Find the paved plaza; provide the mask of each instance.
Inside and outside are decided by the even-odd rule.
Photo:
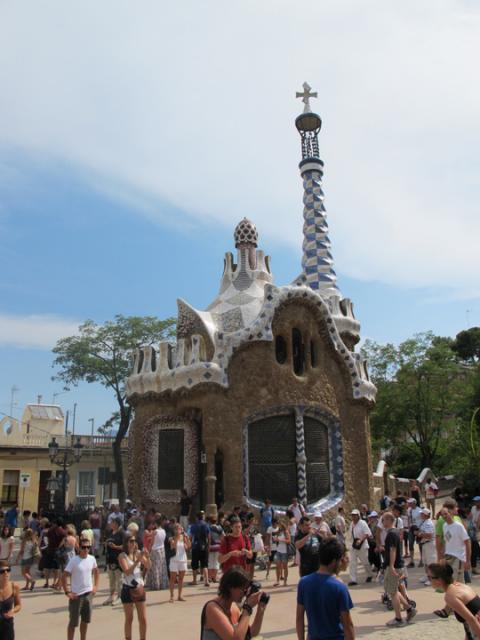
[[[381,585],[375,583],[352,588],[351,593],[354,604],[353,616],[357,637],[388,640],[395,638],[406,640],[443,640],[460,640],[464,638],[463,627],[452,619],[445,621],[436,618],[432,612],[443,605],[443,596],[432,589],[419,584],[418,579],[423,574],[421,569],[410,570],[410,595],[417,601],[418,613],[413,624],[400,629],[385,629],[385,623],[394,616],[380,604]],[[147,599],[149,638],[199,639],[200,635],[200,615],[203,604],[215,595],[215,587],[187,586],[184,593],[187,602],[170,604],[168,591],[148,592]],[[67,600],[63,593],[55,594],[50,590],[39,587],[33,593],[23,592],[23,608],[15,621],[16,637],[21,640],[33,637],[37,640],[57,640],[66,638],[67,612]],[[264,580],[265,571],[257,571],[256,577],[272,595],[265,617],[262,638],[292,640],[296,638],[295,628],[296,584],[298,580],[298,571],[290,568],[290,587],[273,588],[274,572],[269,575],[272,579]],[[87,635],[90,640],[119,639],[123,639],[123,611],[121,605],[104,607],[102,603],[108,595],[106,574],[102,570],[99,592],[95,600],[93,618]],[[480,578],[474,578],[473,588],[478,592],[480,588]],[[138,628],[135,621],[133,639],[138,640]],[[22,584],[18,578],[18,568],[15,567],[13,578]]]

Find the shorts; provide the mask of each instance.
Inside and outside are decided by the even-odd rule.
[[[186,572],[187,568],[187,561],[176,560],[173,556],[170,560],[169,564],[169,568],[170,572]]]
[[[22,559],[21,562],[21,566],[24,567],[31,567],[34,562],[33,558],[29,558],[25,559]]]
[[[289,556],[288,553],[284,553],[277,551],[275,554],[275,562],[278,563],[287,563],[288,561]]]
[[[43,557],[44,559],[44,563],[43,568],[47,570],[59,570],[60,566],[58,561],[54,554],[55,553],[45,553]]]
[[[204,549],[194,548],[192,549],[191,564],[192,570],[198,570],[199,566],[203,569],[208,569],[208,557],[209,553],[208,549]]]
[[[271,550],[269,557],[269,559],[270,563],[271,563],[275,562],[275,558],[277,551],[275,550]]]
[[[123,584],[122,587],[121,594],[120,592],[120,597],[122,604],[130,604],[134,602],[132,601],[130,593],[132,588],[127,585]],[[134,601],[136,602],[145,602],[146,600],[146,593],[143,598],[139,600]]]
[[[445,554],[445,561],[453,570],[453,580],[463,583],[465,582],[464,575],[464,562],[458,558],[449,554]]]
[[[217,551],[211,551],[209,552],[208,561],[208,569],[213,570],[218,570],[219,568],[219,560],[218,562],[219,552]]]
[[[254,565],[256,561],[257,554],[258,553],[254,552],[251,558],[246,557],[246,564],[249,565]]]
[[[69,627],[73,628],[78,627],[80,617],[82,623],[91,623],[92,603],[93,596],[92,591],[79,596],[73,600],[69,599]]]
[[[395,570],[398,575],[394,575],[390,567],[387,567],[385,571],[384,578],[384,590],[389,596],[393,596],[397,593],[399,585],[403,578],[406,577],[405,570],[401,568]]]

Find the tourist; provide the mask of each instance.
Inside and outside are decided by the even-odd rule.
[[[149,555],[146,550],[140,551],[138,547],[137,541],[134,536],[126,536],[123,546],[123,549],[118,558],[119,565],[122,572],[122,579],[121,600],[123,607],[125,619],[124,624],[124,634],[126,640],[132,639],[132,629],[134,609],[134,605],[137,612],[139,627],[140,640],[145,640],[147,628],[146,607],[146,598],[143,575],[143,571],[148,571],[151,565]]]
[[[223,575],[220,581],[217,597],[207,602],[202,610],[201,619],[201,640],[242,640],[260,635],[264,614],[269,599],[260,590],[250,594],[248,590],[251,583],[246,572],[239,567],[231,567]],[[257,612],[252,624],[250,626],[250,618],[256,606]],[[239,605],[246,594],[245,600],[240,609]]]
[[[153,542],[156,527],[155,522],[150,522],[144,531],[143,540],[143,548],[150,552]]]
[[[321,511],[317,510],[313,516],[313,520],[311,524],[312,529],[314,529],[324,540],[332,536],[332,533],[330,528],[324,519]]]
[[[118,517],[111,520],[110,525],[110,532],[106,540],[105,550],[106,550],[105,558],[108,575],[110,592],[108,597],[103,603],[104,606],[110,605],[114,606],[119,602],[122,582],[122,576],[120,567],[118,562],[118,558],[123,549],[124,533],[121,527],[122,518]]]
[[[319,566],[318,570],[304,577],[299,581],[297,591],[296,628],[298,640],[305,640],[305,614],[307,615],[309,640],[319,640],[329,638],[337,640],[353,640],[355,636],[353,623],[350,612],[353,605],[348,589],[343,582],[337,579],[336,575],[341,565],[345,566],[345,546],[334,538],[325,541],[319,551]]]
[[[435,500],[438,493],[438,487],[436,483],[429,477],[426,481],[425,488],[426,501],[426,505],[433,515],[435,514]]]
[[[48,534],[50,527],[50,522],[45,518],[41,518],[40,523],[39,546],[41,555],[38,567],[43,576],[46,582],[43,584],[43,588],[49,588],[50,571],[47,567],[49,558],[48,557]]]
[[[0,543],[0,559],[9,563],[12,557],[13,552],[15,543],[15,540],[9,525],[5,524],[1,528]]]
[[[374,566],[377,574],[381,571],[382,563],[381,554],[376,543],[379,520],[378,513],[374,510],[369,513],[367,523],[373,536],[368,538],[368,559],[370,566]]]
[[[372,533],[366,522],[360,518],[360,511],[356,509],[351,511],[352,522],[350,526],[350,530],[352,541],[352,545],[350,561],[350,579],[349,586],[355,586],[358,584],[357,579],[357,563],[360,562],[363,566],[367,575],[366,582],[368,583],[372,581],[372,571],[368,559],[368,539],[372,537]]]
[[[408,565],[409,568],[415,568],[415,550],[416,534],[422,522],[422,516],[421,509],[418,505],[416,498],[411,498],[407,500],[409,506],[407,510],[407,515],[409,531],[408,536],[409,545],[408,545],[410,556],[410,561]]]
[[[335,535],[336,535],[338,541],[344,544],[346,540],[345,536],[346,532],[346,523],[344,515],[344,508],[339,506],[337,514],[334,520]]]
[[[275,563],[275,556],[277,549],[276,537],[279,532],[279,519],[275,515],[272,519],[272,524],[268,528],[266,534],[266,547],[268,556],[267,561],[267,566],[266,579],[268,579],[271,566]]]
[[[89,519],[91,529],[93,532],[93,553],[96,558],[98,558],[100,554],[101,527],[102,523],[102,519],[99,507],[95,507],[92,513],[90,514]]]
[[[171,550],[175,553],[170,559],[170,573],[169,577],[170,597],[170,603],[174,603],[174,589],[178,577],[178,595],[177,600],[182,602],[186,600],[182,597],[183,584],[185,575],[187,568],[187,553],[191,546],[189,538],[184,532],[182,525],[178,523],[174,528],[174,535],[169,539]]]
[[[28,590],[33,591],[35,584],[35,580],[31,574],[31,568],[39,552],[36,535],[32,529],[28,528],[23,531],[21,539],[21,543],[17,557],[17,563],[21,563],[21,572],[26,582],[25,586],[20,590]]]
[[[17,584],[13,583],[10,579],[11,568],[9,564],[6,560],[0,560],[0,636],[1,640],[14,640],[14,617],[21,609],[21,605],[20,590]]]
[[[416,481],[417,480],[413,480],[410,487],[410,497],[415,500],[415,501],[419,508],[421,505],[421,499],[420,488]]]
[[[15,504],[10,507],[5,514],[4,524],[9,526],[13,532],[18,525],[18,506],[19,505]]]
[[[275,514],[274,510],[271,503],[270,499],[266,498],[264,504],[260,509],[260,528],[262,535],[266,536],[268,528],[272,525],[272,521]]]
[[[210,531],[209,553],[208,560],[208,566],[209,582],[217,582],[217,574],[220,567],[218,559],[222,540],[224,536],[224,532],[222,526],[216,522],[215,516],[210,516],[207,520]]]
[[[367,522],[369,513],[370,512],[367,504],[361,504],[359,511],[361,520]]]
[[[445,544],[443,531],[443,527],[445,523],[445,520],[442,514],[444,509],[448,509],[453,515],[453,520],[462,523],[462,520],[458,514],[457,505],[456,501],[451,498],[446,498],[440,511],[437,516],[435,527],[435,540],[438,560],[443,559],[445,551]]]
[[[462,523],[454,520],[452,511],[448,509],[443,509],[441,514],[445,521],[443,528],[443,532],[445,543],[444,556],[445,562],[452,567],[454,579],[460,582],[464,582],[464,570],[470,570],[471,550],[471,546],[470,539]]]
[[[400,584],[406,575],[404,567],[404,561],[402,555],[402,547],[400,537],[397,530],[394,527],[395,518],[392,513],[386,512],[383,516],[383,524],[387,533],[385,539],[384,562],[383,566],[385,571],[384,578],[384,587],[386,594],[390,597],[395,613],[395,618],[386,623],[388,627],[399,627],[412,620],[417,612],[415,608],[399,590]],[[402,604],[406,611],[406,620],[402,619],[401,610]]]
[[[200,567],[205,587],[209,587],[208,574],[208,561],[210,537],[209,527],[204,519],[204,511],[198,512],[196,522],[190,528],[190,534],[192,541],[191,565],[193,576],[192,584],[197,585],[197,574]]]
[[[117,504],[113,504],[115,505],[112,505],[110,514],[108,516],[107,520],[107,524],[110,525],[114,519],[120,519],[120,523],[122,527],[124,523],[124,515],[120,510],[120,506]]]
[[[58,518],[53,526],[49,526],[47,537],[48,537],[48,541],[45,558],[45,567],[48,571],[48,574],[53,576],[53,583],[52,588],[57,591],[61,591],[62,587],[62,576],[61,578],[62,561],[64,556],[62,548],[63,544],[63,539],[67,536],[66,531],[64,528],[64,523],[62,518]]]
[[[255,516],[251,511],[247,516],[245,520],[245,525],[243,528],[243,533],[248,539],[252,550],[252,554],[251,558],[247,558],[247,572],[251,580],[253,580],[254,574],[255,564],[257,556],[256,547],[256,542],[255,538],[259,533],[256,523]]]
[[[402,491],[398,490],[395,499],[395,504],[399,506],[402,513],[405,507],[407,500]]]
[[[431,519],[431,514],[430,510],[425,508],[421,510],[422,522],[417,532],[417,539],[418,539],[421,551],[422,559],[425,569],[425,576],[419,580],[426,586],[430,586],[430,582],[428,578],[428,565],[437,562],[437,556],[435,546],[435,530],[433,522]]]
[[[275,587],[280,585],[280,581],[283,580],[283,585],[287,587],[288,573],[288,546],[291,541],[290,534],[287,526],[282,520],[278,524],[278,531],[275,536],[276,548],[275,556],[276,574],[276,580]]]
[[[31,515],[30,523],[30,527],[38,537],[40,532],[40,524],[39,520],[38,513],[34,512]]]
[[[92,600],[98,590],[99,574],[96,559],[90,553],[91,547],[89,539],[80,540],[79,554],[70,560],[63,573],[62,579],[64,592],[69,599],[69,622],[67,630],[67,640],[73,640],[75,631],[80,621],[80,632],[81,640],[85,640],[88,626],[91,621],[92,605]]]
[[[175,528],[177,524],[177,519],[173,517],[164,522],[165,534],[165,539],[164,543],[165,553],[165,557],[167,568],[167,573],[170,577],[170,562],[171,558],[175,556],[175,549],[171,549],[170,540],[174,537],[175,533]]]
[[[165,519],[160,515],[155,520],[156,526],[150,555],[151,565],[150,569],[147,574],[146,583],[146,587],[151,590],[159,590],[168,588],[168,576],[165,552],[165,546],[164,546],[166,534],[165,529],[161,526]]]
[[[319,554],[320,548],[324,541],[320,535],[314,531],[311,525],[310,517],[304,516],[299,520],[295,541],[295,546],[300,555],[300,561],[299,572],[301,577],[308,575],[317,571],[320,565],[320,561]]]
[[[300,521],[300,519],[306,515],[306,512],[304,506],[299,502],[297,497],[293,497],[291,505],[288,506],[288,510],[292,511],[297,522],[297,525]]]
[[[84,540],[88,540],[90,544],[92,551],[94,550],[94,534],[93,530],[91,526],[90,520],[83,520],[80,527],[81,531],[80,532],[80,538]]]
[[[246,571],[246,559],[252,557],[252,552],[249,540],[242,534],[242,525],[240,519],[235,517],[231,521],[231,532],[223,537],[220,545],[219,560],[224,573],[229,569],[233,567],[238,566]]]
[[[179,518],[179,522],[185,532],[188,532],[190,521],[192,506],[192,499],[189,497],[186,489],[182,489],[181,492],[180,505]]]
[[[466,640],[475,640],[475,638],[480,638],[480,598],[469,586],[454,580],[454,570],[451,565],[442,562],[440,563],[433,563],[428,566],[428,578],[434,588],[444,592],[445,609],[452,610],[457,620],[463,624],[465,631],[465,636]]]
[[[287,509],[286,514],[291,542],[288,546],[288,552],[289,556],[292,560],[291,568],[299,565],[300,557],[298,550],[296,548],[294,543],[298,527],[296,519],[292,511]]]

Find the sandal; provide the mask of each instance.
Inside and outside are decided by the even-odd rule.
[[[439,618],[443,619],[447,619],[449,616],[448,612],[444,609],[439,609],[434,611],[434,614],[438,616]]]

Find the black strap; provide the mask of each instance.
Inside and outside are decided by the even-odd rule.
[[[206,609],[209,604],[213,602],[225,613],[224,609],[221,606],[216,600],[210,600],[205,603],[205,604],[202,610],[201,615],[201,633],[200,640],[204,639],[203,638],[203,634],[206,618]],[[246,634],[245,639],[246,640],[251,640],[251,633],[250,628],[249,626]]]

